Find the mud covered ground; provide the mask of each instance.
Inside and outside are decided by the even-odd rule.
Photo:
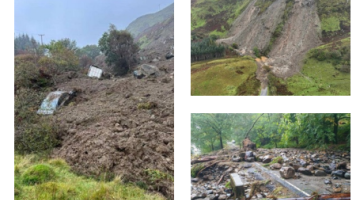
[[[246,198],[257,199],[263,199],[301,197],[310,196],[313,194],[350,194],[350,153],[339,151],[309,151],[302,149],[260,149],[253,151],[254,157],[254,162],[243,161],[248,158],[241,159],[241,155],[246,153],[234,145],[228,149],[215,152],[205,155],[195,157],[192,161],[192,172],[196,166],[202,165],[201,170],[197,171],[196,177],[191,177],[191,199],[235,199],[232,189],[227,184],[230,180],[230,174],[237,173],[244,184],[245,194]],[[280,168],[285,168],[290,167],[294,169],[295,173],[290,178],[284,178],[280,173]],[[281,164],[275,161],[276,164],[269,163],[277,159],[275,158],[282,158]],[[195,163],[197,161],[206,159],[210,161]],[[340,175],[335,175],[339,171],[344,173]]]
[[[71,166],[74,171],[84,175],[97,176],[122,176],[123,180],[133,182],[152,191],[158,191],[168,198],[173,198],[174,150],[174,102],[173,59],[169,60],[164,59],[151,63],[162,70],[161,77],[137,79],[130,75],[126,77],[100,80],[80,75],[75,78],[66,78],[56,85],[57,90],[69,91],[74,89],[78,91],[77,95],[68,106],[60,107],[52,117],[60,126],[63,131],[61,136],[62,142],[60,146],[54,150],[52,156],[64,158]]]

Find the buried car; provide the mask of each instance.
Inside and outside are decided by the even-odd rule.
[[[56,91],[49,93],[47,96],[43,101],[38,111],[37,110],[37,114],[48,115],[49,115],[53,114],[58,107],[64,105],[68,104],[71,99],[76,95],[76,92],[74,91],[66,92],[68,91]]]

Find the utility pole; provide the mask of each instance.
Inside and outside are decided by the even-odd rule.
[[[39,35],[41,38],[41,45],[43,45],[42,35],[43,36],[45,35],[43,34],[39,34]]]

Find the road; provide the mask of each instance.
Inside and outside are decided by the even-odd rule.
[[[265,88],[261,90],[260,96],[267,96],[267,93],[268,87],[265,87]]]

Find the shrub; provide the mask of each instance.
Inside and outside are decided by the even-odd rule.
[[[148,102],[144,103],[139,103],[137,107],[139,108],[137,109],[144,109],[148,110],[154,108],[158,107],[156,106],[158,105],[154,102]]]
[[[283,158],[280,156],[273,158],[271,162],[270,163],[270,164],[274,164],[277,163],[282,164],[283,162]]]
[[[47,120],[45,120],[38,123],[34,124],[29,123],[25,125],[19,130],[15,134],[15,150],[20,153],[36,153],[43,152],[49,150],[58,145],[60,141],[57,137],[59,130],[58,126],[54,123]]]
[[[36,164],[38,165],[34,165],[26,170],[22,176],[23,183],[27,185],[32,185],[42,183],[55,179],[56,175],[54,170],[53,169],[53,168],[48,165],[42,164]]]
[[[195,178],[196,177],[198,172],[204,167],[204,165],[200,163],[196,164],[195,163],[191,169],[191,177]]]
[[[37,199],[48,199],[57,200],[74,199],[75,195],[76,197],[76,192],[74,188],[70,185],[66,184],[51,182],[48,182],[35,186],[35,195]]]
[[[261,57],[261,53],[259,49],[256,47],[254,47],[253,51],[255,56],[257,57]]]
[[[230,46],[233,47],[231,48],[238,49],[238,44],[234,43]]]

